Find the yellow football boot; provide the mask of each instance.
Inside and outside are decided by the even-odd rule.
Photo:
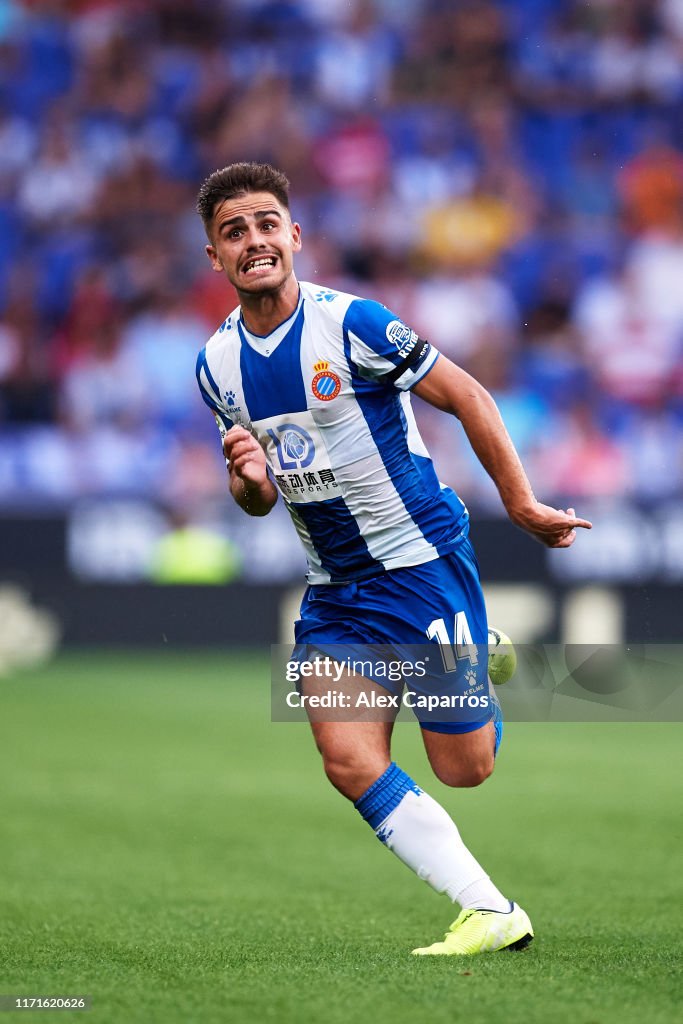
[[[427,947],[413,949],[412,953],[419,956],[438,955],[468,956],[507,949],[512,950],[521,950],[530,944],[534,935],[532,926],[528,916],[517,904],[511,903],[509,912],[505,913],[479,909],[471,909],[463,910],[447,932],[443,941],[435,943]]]

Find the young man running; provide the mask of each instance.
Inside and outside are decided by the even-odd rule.
[[[281,172],[265,164],[237,163],[212,174],[202,185],[197,203],[209,240],[206,251],[214,271],[227,275],[241,300],[200,353],[197,364],[198,385],[221,430],[232,496],[249,515],[266,516],[281,493],[308,556],[308,586],[295,632],[297,643],[313,650],[338,645],[487,644],[487,620],[475,556],[468,538],[469,515],[459,496],[439,483],[411,411],[410,392],[459,419],[478,458],[493,479],[511,521],[551,548],[571,546],[578,527],[590,528],[590,522],[537,501],[493,400],[478,382],[439,353],[381,304],[297,280],[292,261],[301,247],[301,229],[289,212],[289,182]],[[413,951],[417,955],[463,955],[527,946],[534,934],[527,914],[500,892],[467,848],[449,814],[390,759],[391,722],[311,722],[329,781],[355,806],[384,844],[429,885],[462,907],[444,940]],[[436,776],[450,787],[477,786],[491,774],[503,727],[495,704],[477,721],[421,721],[425,749]],[[469,659],[468,680],[486,683],[486,657]]]

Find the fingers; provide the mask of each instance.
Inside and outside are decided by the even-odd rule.
[[[571,523],[572,527],[579,527],[587,529],[592,529],[592,523],[585,519],[577,518],[575,514],[575,510],[576,509],[572,508],[567,509],[567,514],[571,517],[572,521]]]
[[[261,466],[261,460],[258,460],[253,452],[245,452],[230,459],[230,471],[240,473],[243,468],[250,463],[255,463]]]
[[[265,469],[265,462],[259,450],[255,451],[252,449],[237,451],[233,449],[233,453],[230,458],[228,464],[229,471],[238,475],[242,475],[247,466],[257,467],[260,469]]]
[[[549,543],[548,546],[552,548],[568,548],[573,544],[576,538],[576,532],[573,528],[570,532],[560,539],[554,542]]]
[[[233,426],[226,434],[223,440],[223,448],[226,458],[229,458],[234,445],[241,441],[248,439],[254,440],[253,435],[243,427],[239,426]]]
[[[240,427],[231,429],[224,439],[223,448],[225,456],[231,465],[235,459],[248,452],[257,453],[263,451],[257,441],[246,429]]]
[[[249,431],[242,427],[233,427],[225,436],[223,444],[224,453],[228,462],[229,472],[251,483],[258,482],[264,478],[266,471],[266,462],[263,450],[258,442]]]
[[[233,461],[248,453],[256,456],[263,454],[261,449],[257,442],[253,438],[239,439],[231,446],[228,457],[232,461]]]
[[[549,548],[566,548],[572,545],[577,538],[576,528],[591,529],[593,524],[588,520],[576,517],[574,507],[564,510],[538,504],[537,508],[541,514],[536,524],[526,524],[526,529],[538,540]]]

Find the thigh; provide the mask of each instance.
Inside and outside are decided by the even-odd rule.
[[[373,782],[388,766],[391,759],[391,734],[393,730],[393,722],[311,722],[310,727],[318,750],[326,760],[332,760],[353,765],[361,774],[366,765],[371,772],[381,765],[381,769],[369,782]]]
[[[383,687],[359,675],[343,673],[333,691],[342,694],[349,700],[346,707],[323,708],[307,705],[306,709],[316,745],[322,756],[325,770],[331,782],[349,799],[356,801],[379,776],[383,774],[391,762],[390,747],[394,721],[399,708],[374,707],[357,709],[354,700],[359,693],[387,696]],[[301,691],[304,697],[320,696],[331,690],[329,678],[313,676],[301,681]]]
[[[390,748],[393,722],[310,722],[316,745],[322,756],[326,772],[330,779],[345,796],[355,801],[385,772],[391,761]]]
[[[493,770],[495,759],[496,736],[493,722],[489,722],[481,727],[472,731],[455,733],[437,732],[423,728],[422,733],[424,744],[430,764],[436,776],[447,785],[457,787],[465,787],[476,786],[485,780]]]
[[[454,750],[479,748],[483,741],[470,735],[481,730],[492,718],[488,680],[488,645],[486,610],[475,557],[467,541],[455,553],[410,571],[417,584],[414,598],[403,602],[403,616],[413,622],[413,636],[421,636],[421,645],[413,641],[414,662],[422,661],[421,670],[405,682],[410,693],[405,695],[424,732],[431,729],[437,736],[458,734],[465,737],[460,745],[450,742]],[[437,739],[432,743],[425,737],[426,746],[439,750],[450,741]]]

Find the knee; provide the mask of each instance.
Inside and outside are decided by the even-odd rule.
[[[353,786],[355,771],[354,765],[350,759],[340,756],[332,754],[323,754],[323,764],[325,773],[328,779],[333,786],[345,795]]]
[[[466,763],[446,764],[434,766],[435,773],[441,782],[448,786],[456,788],[472,788],[480,785],[492,774],[495,764],[493,754],[470,760]]]
[[[359,799],[372,783],[386,771],[389,761],[367,759],[355,757],[345,753],[323,753],[323,763],[325,774],[332,785],[343,795],[354,802]]]

